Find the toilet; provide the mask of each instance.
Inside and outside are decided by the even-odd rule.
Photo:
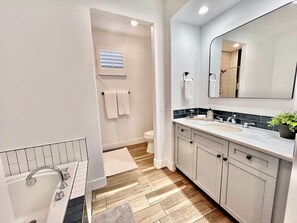
[[[147,153],[154,153],[154,132],[155,131],[152,130],[148,131],[144,133],[144,137],[148,143],[147,148]]]

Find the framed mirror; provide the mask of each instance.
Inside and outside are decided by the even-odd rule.
[[[289,99],[293,98],[296,75],[297,55],[297,4],[290,3],[243,25],[215,38],[211,43],[210,48],[209,81],[208,97],[223,98],[262,98]]]

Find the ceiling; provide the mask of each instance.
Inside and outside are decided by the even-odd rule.
[[[178,19],[178,20],[198,26],[202,26],[221,14],[240,2],[241,0],[189,0],[181,10],[176,14],[174,18]],[[202,15],[198,14],[198,9],[203,6],[208,6],[209,10],[206,14]]]
[[[130,22],[133,18],[128,17],[99,10],[97,10],[91,9],[91,23],[92,29],[97,30],[101,30],[116,33],[118,33],[130,35],[143,37],[147,37],[147,38],[151,36],[151,24],[147,22],[138,20],[138,26],[134,27],[130,26]]]

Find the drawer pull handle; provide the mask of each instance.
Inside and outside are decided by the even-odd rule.
[[[252,156],[251,155],[247,155],[246,158],[249,160],[251,160]]]
[[[190,141],[190,144],[194,143],[192,142],[194,141]]]
[[[185,131],[183,130],[185,129],[181,129],[181,132]]]
[[[225,161],[229,160],[225,157],[222,159]]]
[[[217,154],[217,157],[220,158],[221,156],[221,154]]]

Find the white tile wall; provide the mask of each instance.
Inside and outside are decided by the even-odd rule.
[[[2,160],[5,176],[10,176],[31,171],[41,166],[50,165],[58,165],[75,161],[88,161],[86,138],[82,138],[80,139],[71,140],[60,142],[54,143],[35,146],[13,150],[1,152],[0,156]],[[87,163],[81,162],[83,166],[80,168],[87,168]],[[86,172],[85,175],[86,178]]]
[[[70,199],[70,200],[81,196],[85,195],[85,187],[87,178],[87,174],[88,162],[87,160],[85,161],[79,162],[75,178],[71,194]]]

